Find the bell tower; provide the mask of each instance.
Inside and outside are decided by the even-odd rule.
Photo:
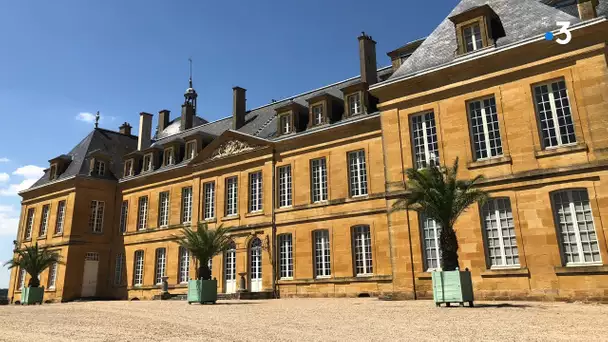
[[[192,74],[192,60],[193,59],[189,58],[189,65],[190,69],[189,76],[189,87],[186,91],[184,95],[185,99],[184,105],[188,105],[191,106],[195,116],[196,114],[196,107],[198,94],[197,93],[193,87]]]

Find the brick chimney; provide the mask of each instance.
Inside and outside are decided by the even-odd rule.
[[[141,112],[140,115],[139,131],[138,140],[138,150],[143,150],[151,146],[151,132],[153,115],[145,112]]]
[[[233,122],[232,129],[237,130],[244,126],[245,122],[246,106],[246,89],[237,86],[233,88]]]
[[[132,127],[128,122],[124,122],[119,128],[119,133],[120,133],[124,135],[131,135],[131,131]]]
[[[376,43],[371,36],[366,35],[365,32],[362,32],[361,36],[358,37],[359,43],[359,47],[361,79],[362,81],[367,83],[369,87],[377,82],[377,75],[376,52]]]
[[[599,3],[599,0],[577,0],[577,5],[580,19],[582,20],[586,20],[593,19],[597,17],[597,11],[596,9]]]
[[[170,111],[165,109],[159,111],[158,131],[158,133],[160,133],[169,125],[170,119]]]
[[[181,115],[181,123],[180,127],[181,131],[184,131],[190,129],[193,125],[193,121],[195,110],[192,104],[186,103],[185,102],[182,106]]]

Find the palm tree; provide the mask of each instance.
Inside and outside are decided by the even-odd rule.
[[[214,256],[222,253],[228,249],[232,240],[231,240],[227,233],[229,230],[221,225],[215,230],[209,230],[206,223],[199,223],[196,232],[188,227],[182,229],[183,236],[176,236],[178,244],[189,251],[191,255],[195,257],[199,264],[196,270],[196,279],[211,280],[211,271],[208,266],[208,262]]]
[[[62,264],[61,257],[55,251],[50,251],[48,246],[39,247],[37,242],[33,245],[27,246],[23,249],[16,249],[17,256],[13,259],[6,262],[3,266],[8,266],[8,270],[17,267],[26,271],[30,275],[30,279],[28,283],[28,287],[39,287],[40,283],[39,276],[43,271],[55,263]]]
[[[471,180],[457,180],[458,162],[457,157],[452,167],[430,167],[422,169],[409,169],[405,172],[407,176],[407,193],[394,204],[392,210],[413,210],[423,214],[427,217],[433,219],[441,228],[439,241],[440,245],[442,270],[447,271],[455,270],[459,267],[458,254],[459,247],[454,225],[459,216],[472,204],[477,203],[483,205],[488,198],[488,193],[478,188],[478,184],[483,180],[483,176],[480,175]]]

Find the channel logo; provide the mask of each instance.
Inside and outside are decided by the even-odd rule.
[[[554,33],[550,31],[545,34],[545,39],[549,41],[555,40],[558,44],[564,45],[568,44],[571,40],[572,39],[572,35],[569,29],[571,23],[567,21],[558,21],[560,22],[556,22],[556,25],[560,27],[560,29],[557,33],[557,35],[565,35],[565,37],[563,38],[559,38],[555,39],[556,35],[554,35]]]

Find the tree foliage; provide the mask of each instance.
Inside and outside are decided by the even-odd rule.
[[[55,263],[62,264],[61,257],[56,252],[49,250],[49,246],[39,247],[37,242],[33,245],[27,246],[22,249],[16,249],[17,256],[13,259],[6,262],[4,265],[11,269],[16,267],[24,270],[30,275],[30,279],[28,283],[28,287],[39,287],[40,283],[39,276],[43,271]]]
[[[182,228],[182,236],[176,236],[177,242],[180,246],[188,250],[190,254],[199,262],[196,272],[196,279],[211,280],[211,271],[208,266],[209,260],[215,256],[224,252],[231,246],[232,241],[228,234],[228,229],[221,225],[214,230],[209,230],[206,223],[199,223],[196,232],[189,227]]]

